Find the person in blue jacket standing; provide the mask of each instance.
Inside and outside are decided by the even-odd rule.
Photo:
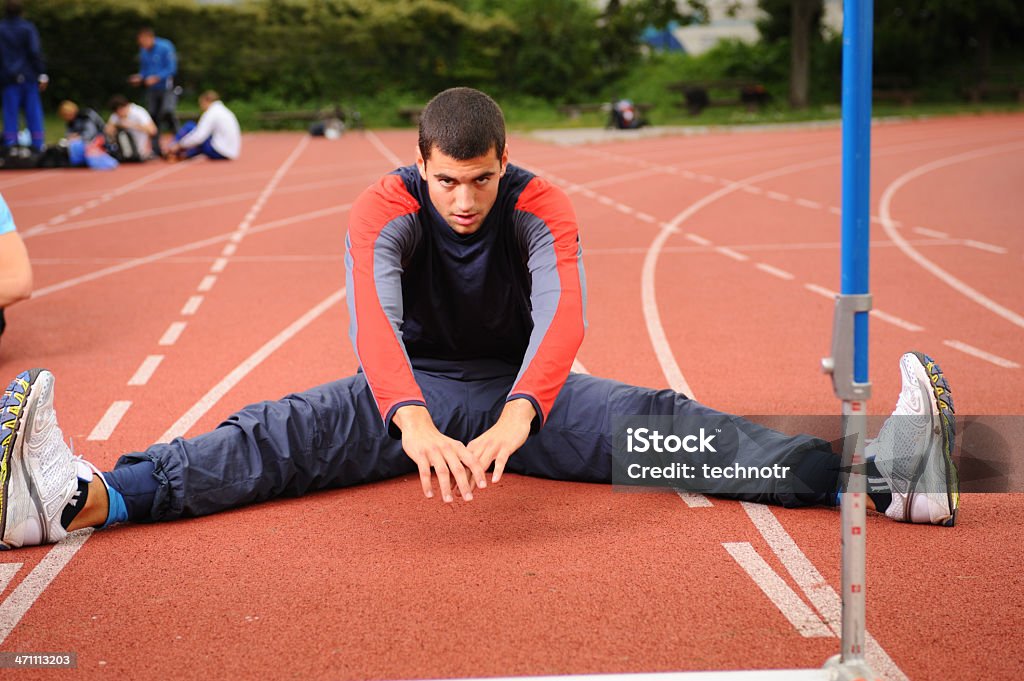
[[[152,27],[146,26],[139,30],[137,37],[140,48],[139,56],[140,68],[139,72],[129,77],[129,81],[132,85],[145,87],[146,107],[157,127],[157,133],[153,138],[153,152],[162,156],[159,140],[160,131],[166,127],[171,133],[177,133],[176,104],[177,96],[175,91],[174,80],[177,70],[177,57],[175,47],[170,40],[156,36]]]
[[[45,89],[49,81],[46,71],[38,31],[34,24],[22,17],[22,0],[7,0],[4,17],[0,22],[0,85],[2,89],[3,123],[3,144],[8,147],[15,146],[18,141],[19,112],[24,111],[27,126],[31,134],[33,148],[40,150],[44,147],[44,123],[40,92]]]

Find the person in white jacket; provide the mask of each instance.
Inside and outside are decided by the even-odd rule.
[[[209,90],[202,93],[199,98],[199,104],[202,114],[197,123],[188,122],[180,128],[168,152],[168,160],[181,160],[202,154],[214,160],[233,160],[238,158],[241,150],[241,131],[236,117],[221,101],[217,92]]]

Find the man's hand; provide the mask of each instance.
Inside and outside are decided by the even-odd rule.
[[[460,442],[444,435],[436,428],[426,408],[418,405],[408,405],[398,409],[393,417],[394,423],[402,430],[402,446],[407,455],[417,464],[423,491],[426,497],[432,498],[431,467],[436,473],[443,500],[448,503],[453,501],[451,477],[455,478],[459,492],[466,501],[472,500],[472,485],[467,470],[468,469],[476,486],[482,488],[486,487],[485,466]]]
[[[501,415],[494,425],[467,445],[468,450],[477,457],[485,471],[493,461],[495,466],[492,476],[492,483],[497,483],[501,477],[509,457],[523,445],[530,434],[531,424],[537,414],[531,402],[525,399],[515,399],[506,403]]]
[[[129,76],[128,79],[129,84],[134,86],[138,86],[142,83],[142,79],[141,75],[136,73]]]
[[[145,78],[144,82],[146,86],[151,86],[159,82],[162,79],[158,76],[152,75]]]

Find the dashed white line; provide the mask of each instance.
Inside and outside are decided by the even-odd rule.
[[[749,256],[726,247],[716,247],[715,250],[723,255],[724,255],[737,261],[743,262],[749,260]]]
[[[634,213],[634,209],[627,205],[620,203],[615,203],[615,209],[625,214],[630,215]]]
[[[833,633],[820,618],[761,556],[749,542],[723,543],[723,546],[761,589],[769,599],[802,636],[812,638],[834,637]]]
[[[185,316],[194,315],[203,301],[204,297],[201,295],[193,295],[186,301],[180,313]]]
[[[683,490],[677,488],[675,490],[684,503],[691,508],[700,508],[713,507],[711,500],[701,494]]]
[[[842,213],[841,208],[834,206],[830,206],[827,210],[834,215],[841,216]]]
[[[810,209],[822,209],[822,204],[816,201],[801,198],[797,198],[795,201],[796,204]]]
[[[811,283],[805,283],[804,286],[809,291],[816,293],[832,300],[834,300],[838,293],[825,287]]]
[[[86,440],[93,441],[107,441],[130,407],[133,402],[125,400],[119,400],[113,402],[88,436]]]
[[[649,214],[641,212],[636,213],[636,217],[644,222],[653,223],[657,222],[657,219],[653,216]]]
[[[237,242],[232,242],[224,245],[221,255],[227,257],[234,255],[237,250]]]
[[[214,273],[219,273],[223,271],[228,263],[227,259],[224,257],[220,257],[215,260],[211,267],[210,271]]]
[[[197,288],[198,291],[203,292],[207,292],[211,290],[217,279],[216,275],[206,275],[201,281]]]
[[[713,242],[705,238],[695,234],[691,233],[685,234],[685,238],[690,241],[699,245],[707,247],[712,245]]]
[[[1020,368],[1020,364],[1011,360],[998,356],[957,340],[944,340],[943,343],[947,346],[1006,369],[1016,369]]]
[[[164,358],[164,355],[149,355],[143,361],[135,373],[129,380],[127,385],[132,386],[139,386],[146,385]]]
[[[768,198],[779,201],[788,201],[792,198],[789,195],[782,193],[774,191],[767,191],[765,194]]]
[[[607,196],[599,195],[596,200],[603,205],[612,206],[615,204],[614,200]]]
[[[784,280],[792,280],[796,277],[789,272],[780,269],[765,263],[757,263],[755,266],[759,269],[767,273]]]
[[[760,195],[764,193],[763,189],[757,186],[751,185],[742,185],[741,189],[746,192],[757,195]]]
[[[919,332],[924,330],[924,327],[918,325],[877,309],[872,309],[869,314],[874,317],[911,332]]]
[[[229,391],[276,350],[329,309],[345,297],[345,289],[341,288],[316,305],[262,346],[234,369],[204,395],[162,435],[158,442],[168,442],[175,437],[183,435]]]
[[[158,344],[162,346],[170,346],[175,344],[186,327],[186,322],[176,321],[170,324],[168,328],[160,339]]]
[[[968,246],[980,250],[1000,254],[1006,254],[1008,250],[1002,247],[970,239],[966,239],[963,243]]]
[[[700,181],[708,183],[717,183],[717,178],[713,176],[706,174],[700,174],[696,176]]]
[[[918,234],[925,236],[942,239],[947,239],[950,237],[947,233],[935,230],[925,228],[921,227],[915,227],[912,231]]]

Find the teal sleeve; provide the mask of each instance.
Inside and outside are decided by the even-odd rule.
[[[16,227],[11,212],[1,194],[0,197],[0,234],[4,234],[16,231]]]

